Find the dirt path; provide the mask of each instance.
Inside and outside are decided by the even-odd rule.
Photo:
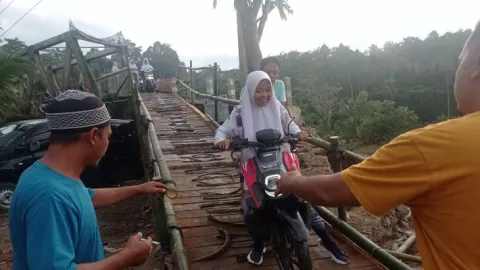
[[[138,196],[129,200],[123,202],[115,206],[97,210],[97,216],[102,237],[104,243],[105,255],[109,256],[120,250],[124,247],[126,242],[130,236],[140,231],[145,236],[152,235],[154,231],[151,212],[149,206],[149,198],[144,196]],[[8,227],[8,218],[7,214],[0,214],[0,270],[12,269],[12,252]],[[144,270],[149,269],[161,269],[160,254],[153,256],[147,264],[143,266],[128,269]]]

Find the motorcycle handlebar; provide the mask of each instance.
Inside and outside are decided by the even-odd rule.
[[[231,141],[229,146],[228,149],[223,149],[218,146],[219,145],[215,145],[211,148],[214,150],[222,151],[231,150],[240,150],[244,148],[253,147],[260,147],[265,146],[264,144],[257,142],[253,142],[249,141],[246,139],[235,139]],[[298,136],[294,135],[290,135],[282,138],[273,144],[279,144],[286,143],[295,144],[299,142],[300,140]]]

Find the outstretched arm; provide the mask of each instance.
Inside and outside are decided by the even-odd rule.
[[[313,203],[329,206],[351,206],[360,204],[370,212],[379,216],[385,214],[388,210],[401,204],[414,205],[421,205],[427,203],[424,194],[437,184],[432,180],[429,167],[423,155],[407,133],[398,137],[388,144],[379,149],[375,154],[362,162],[334,175],[320,175],[308,177],[301,176],[298,172],[286,173],[277,183],[279,193],[294,193]]]
[[[167,190],[166,186],[161,183],[157,181],[150,181],[143,184],[133,186],[129,186],[114,188],[90,189],[89,191],[92,201],[94,208],[100,208],[113,205],[117,203],[130,198],[136,195],[143,194],[153,194],[158,193],[163,194]]]

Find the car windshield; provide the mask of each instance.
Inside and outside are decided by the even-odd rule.
[[[7,125],[0,127],[0,149],[2,149],[6,147],[15,139],[24,132],[24,126],[16,124],[7,124]]]

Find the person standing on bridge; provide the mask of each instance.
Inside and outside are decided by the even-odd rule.
[[[282,80],[278,79],[280,64],[279,60],[275,57],[267,57],[263,59],[262,60],[260,64],[260,69],[268,74],[273,86],[275,94],[275,96],[280,102],[283,106],[286,106],[286,92],[284,83]]]
[[[283,81],[278,79],[280,64],[279,60],[275,57],[267,57],[262,59],[260,63],[260,69],[266,73],[267,73],[272,83],[276,99],[280,101],[283,106],[286,106],[286,93],[285,86]],[[240,96],[244,93],[245,87],[244,87],[241,92]]]
[[[49,147],[44,157],[25,170],[21,176],[13,196],[9,213],[9,227],[13,251],[13,269],[18,270],[77,269],[81,270],[102,269],[114,270],[142,264],[149,258],[152,250],[152,241],[150,237],[145,241],[141,241],[141,233],[131,237],[122,251],[105,259],[101,237],[94,208],[109,206],[138,194],[152,194],[163,193],[167,190],[163,184],[153,181],[140,185],[116,188],[90,189],[85,187],[80,178],[81,173],[88,167],[97,165],[107,149],[111,132],[110,116],[103,102],[93,94],[75,90],[67,90],[53,99],[43,108],[49,125],[51,134]]]
[[[297,172],[286,173],[277,183],[279,193],[294,193],[314,203],[332,207],[341,206],[362,206],[370,212],[379,216],[385,214],[388,210],[401,204],[405,204],[411,208],[418,246],[425,270],[480,269],[480,250],[478,246],[480,239],[480,215],[478,211],[480,183],[480,168],[478,158],[480,151],[480,66],[480,21],[465,44],[459,58],[459,64],[456,74],[454,93],[458,109],[463,116],[402,134],[387,144],[361,163],[334,175],[323,175],[304,177]]]
[[[269,76],[264,71],[255,71],[248,75],[244,90],[241,97],[241,103],[233,109],[229,117],[217,131],[214,139],[214,143],[223,149],[229,149],[230,138],[238,137],[243,138],[249,138],[248,134],[243,134],[247,130],[246,126],[249,125],[248,130],[254,134],[258,131],[268,128],[274,128],[278,130],[286,130],[291,119],[287,111],[276,98],[272,86]],[[245,201],[244,195],[242,193],[242,204],[244,208],[244,217],[245,223],[254,242],[253,250],[248,254],[247,259],[251,264],[260,265],[263,261],[263,256],[264,244],[262,238],[262,226],[259,222],[258,218],[255,214],[251,212]],[[331,255],[332,260],[339,264],[348,264],[350,259],[334,242],[326,229],[324,224],[315,210],[311,207],[310,212],[312,220],[312,228],[320,238],[318,242],[319,246],[323,246]],[[298,134],[301,139],[305,139],[308,135],[299,128],[293,121],[290,125],[289,133]],[[243,150],[242,163],[251,158],[249,150]],[[249,191],[246,183],[243,181],[243,190]],[[275,120],[276,116],[280,118]]]

